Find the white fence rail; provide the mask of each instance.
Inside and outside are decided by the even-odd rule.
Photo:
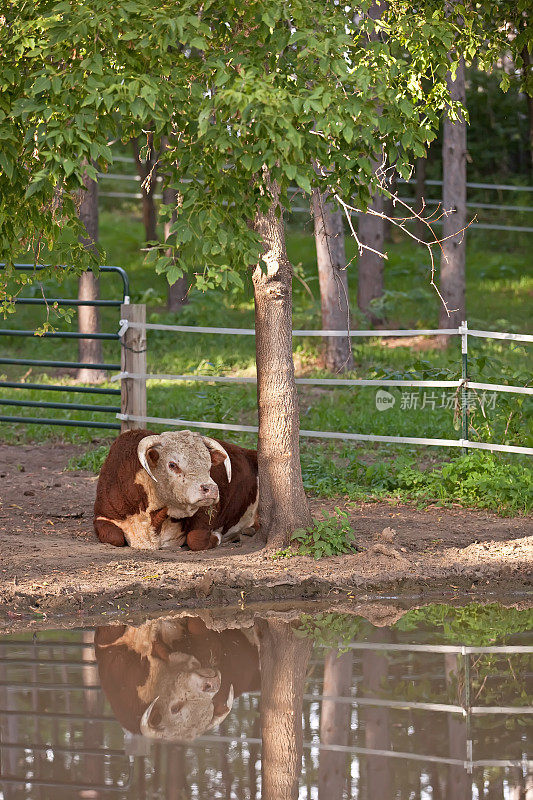
[[[501,204],[478,202],[473,200],[466,203],[467,208],[497,211],[508,211],[521,214],[526,213],[533,213],[533,206],[509,206]],[[475,189],[501,192],[505,191],[528,192],[533,195],[533,187],[520,185],[467,182],[467,189]],[[487,223],[475,221],[468,227],[473,228],[529,233],[533,232],[533,226],[499,224],[495,223]],[[108,173],[98,173],[99,181],[113,181],[140,184],[141,178],[136,174]],[[120,199],[142,199],[143,195],[132,187],[133,191],[100,191],[99,196]],[[124,156],[114,156],[114,161],[126,163],[134,165],[134,158]],[[309,213],[309,206],[295,206],[292,211],[296,213]],[[425,180],[426,186],[442,186],[442,180]],[[441,201],[437,199],[425,199],[427,206],[440,205]],[[400,180],[397,182],[406,185],[414,185],[415,181]],[[414,202],[413,198],[401,197],[400,199],[408,204]],[[162,194],[154,193],[153,198],[158,201],[162,199]],[[162,176],[156,176],[156,181],[161,184]],[[439,219],[432,224],[440,224]],[[294,192],[300,191],[296,186]]]
[[[296,384],[341,387],[409,387],[454,388],[461,398],[462,434],[459,439],[395,436],[340,431],[300,430],[300,436],[309,438],[436,446],[533,455],[533,448],[527,447],[469,440],[468,405],[468,391],[473,390],[533,395],[533,388],[503,384],[473,382],[468,379],[468,336],[517,342],[533,343],[533,335],[468,329],[467,321],[460,326],[452,329],[336,331],[320,330],[293,330],[293,336],[342,336],[374,338],[421,335],[428,336],[444,335],[461,336],[462,368],[462,378],[453,380],[305,378],[296,378]],[[160,425],[236,432],[257,433],[258,426],[150,416],[146,414],[146,393],[141,405],[142,411],[130,402],[116,417],[124,423],[139,425]],[[237,376],[151,373],[128,368],[128,350],[124,347],[123,370],[111,379],[130,382],[146,391],[146,381],[217,382],[240,384],[256,384],[257,378],[253,376]],[[128,330],[140,332],[145,336],[146,331],[244,336],[255,336],[255,329],[156,324],[121,319],[119,334],[123,345]],[[127,398],[136,396],[134,392],[125,392]]]

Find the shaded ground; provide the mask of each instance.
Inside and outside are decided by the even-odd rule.
[[[203,603],[243,605],[262,601],[320,599],[354,602],[367,593],[395,594],[401,591],[423,595],[471,590],[520,593],[530,589],[533,559],[533,523],[531,517],[501,518],[486,512],[433,508],[422,510],[383,503],[347,504],[362,553],[317,561],[306,557],[275,560],[253,538],[209,552],[165,551],[145,552],[99,544],[92,531],[92,510],[97,478],[85,472],[62,472],[69,458],[81,449],[73,445],[12,446],[0,444],[0,625],[9,623],[20,614],[83,614],[84,620],[93,615],[120,610],[150,613],[184,603],[191,605]],[[343,501],[312,501],[314,514],[322,507],[344,506]]]

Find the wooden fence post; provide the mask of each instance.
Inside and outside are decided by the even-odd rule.
[[[144,417],[147,411],[146,392],[146,354],[147,342],[145,329],[128,327],[121,341],[121,371],[139,376],[135,378],[122,378],[121,383],[121,413],[129,415]],[[121,319],[129,322],[146,323],[146,304],[121,304]],[[122,421],[121,431],[144,428],[146,423],[133,421]]]

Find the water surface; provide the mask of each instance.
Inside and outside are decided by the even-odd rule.
[[[16,634],[0,638],[0,799],[5,800],[84,798],[157,800],[242,800],[312,800],[464,799],[529,800],[533,797],[531,739],[533,664],[532,612],[478,604],[456,608],[435,605],[408,612],[393,625],[377,627],[360,616],[304,613],[291,620],[277,616],[234,615],[229,623],[215,613],[187,612],[134,625],[113,624],[92,629]]]

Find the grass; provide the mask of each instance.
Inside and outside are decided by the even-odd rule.
[[[474,454],[475,463],[463,460],[454,450],[302,441],[302,460],[307,489],[320,494],[359,497],[363,495],[407,497],[418,502],[454,501],[509,513],[532,508],[523,484],[528,474],[525,458]],[[394,404],[383,411],[376,408],[374,389],[299,387],[302,428],[391,435],[459,438],[454,394],[440,390],[404,392],[392,389]],[[467,255],[468,320],[471,327],[526,332],[531,330],[530,304],[533,279],[527,259],[527,243],[498,232],[470,232]],[[254,367],[254,338],[149,332],[148,371],[205,374],[251,374]],[[256,425],[255,387],[218,384],[150,382],[148,396],[148,415]],[[404,241],[389,244],[385,273],[386,294],[381,308],[391,328],[436,327],[438,316],[438,299],[429,286],[427,253]],[[142,265],[142,224],[133,206],[130,210],[101,212],[101,240],[109,263],[125,267],[129,273],[133,301],[147,301],[149,321],[175,323],[178,317],[165,309],[166,281]],[[460,377],[460,351],[458,339],[447,349],[416,350],[408,346],[385,346],[377,339],[354,341],[355,368],[351,377],[454,379]],[[530,398],[508,394],[485,398],[484,415],[477,402],[471,413],[471,438],[531,446],[533,431]],[[312,226],[288,225],[288,253],[295,267],[294,296],[294,327],[320,327],[320,306]],[[532,348],[503,341],[470,340],[469,371],[475,381],[524,384],[531,380]],[[189,303],[178,316],[180,324],[253,327],[253,300],[250,274],[246,275],[244,290],[206,294],[191,290]],[[95,467],[114,431],[3,423],[0,434],[5,442],[57,440],[101,444],[100,450],[88,449]],[[76,360],[76,345],[71,341],[3,336],[0,349],[16,357]],[[320,365],[320,341],[313,338],[295,340],[295,362],[299,375],[326,376]],[[26,372],[25,381],[63,383],[67,389],[73,378],[50,371],[3,366],[3,378],[18,380]],[[20,307],[3,327],[34,329],[42,319],[39,307]],[[73,392],[51,396],[28,390],[25,398],[93,403],[93,399]],[[106,275],[101,279],[102,297],[117,298],[121,287],[118,277]],[[102,310],[102,330],[117,331],[117,309]],[[114,420],[113,413],[71,412],[71,419]],[[104,342],[104,359],[119,362],[118,342]],[[348,271],[350,296],[357,297],[356,264]],[[64,296],[76,296],[76,280],[68,277],[60,293]],[[35,417],[34,409],[5,409],[6,413]],[[227,438],[253,445],[253,436],[228,434]],[[118,397],[95,398],[100,405],[117,405]],[[3,390],[3,398],[21,398],[20,390]],[[347,239],[347,257],[355,255],[353,240]],[[441,472],[444,463],[456,465],[449,476]],[[49,409],[44,415],[59,418],[66,412]],[[364,324],[354,309],[352,328]],[[467,479],[473,469],[481,491]],[[58,292],[52,284],[44,286],[49,296]]]

